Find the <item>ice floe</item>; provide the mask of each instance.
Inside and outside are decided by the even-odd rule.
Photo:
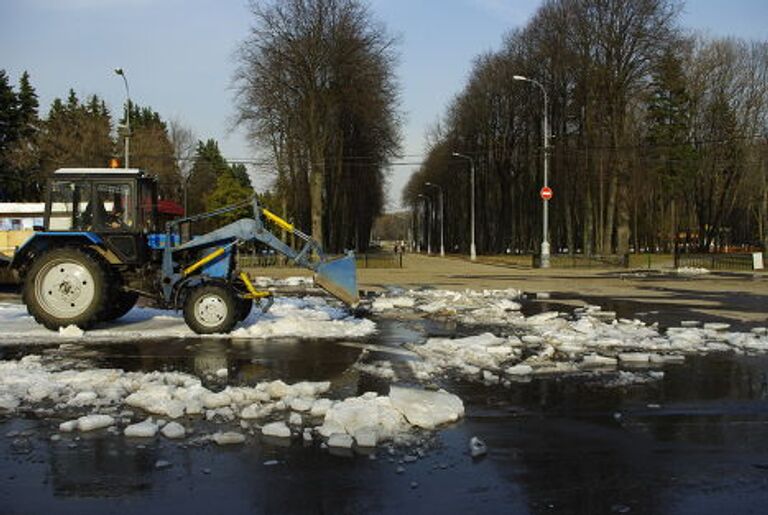
[[[553,311],[514,319],[497,320],[498,326],[503,327],[504,337],[489,332],[462,338],[429,338],[422,344],[412,344],[408,347],[431,366],[422,376],[453,374],[490,383],[506,378],[517,378],[532,375],[578,373],[599,373],[627,366],[655,367],[683,360],[685,355],[721,351],[745,353],[752,352],[768,352],[768,331],[758,327],[750,332],[730,332],[730,324],[720,323],[693,324],[686,322],[683,327],[674,327],[662,332],[654,325],[647,325],[639,320],[617,319],[615,313],[603,311],[596,305],[576,309],[572,315]],[[616,383],[629,383],[633,378],[640,382],[662,376],[626,376]],[[359,367],[362,371],[375,372],[388,369],[380,364]]]
[[[240,420],[243,427],[250,427],[251,420],[266,424],[261,428],[264,435],[284,438],[302,434],[308,429],[317,428],[318,434],[337,442],[357,441],[359,446],[371,446],[410,431],[415,427],[432,429],[440,425],[458,420],[465,413],[461,399],[449,393],[406,389],[393,386],[390,395],[379,395],[373,392],[340,400],[324,397],[330,390],[330,381],[288,383],[278,380],[258,383],[254,386],[228,386],[217,393],[206,388],[197,377],[177,372],[127,372],[116,369],[97,369],[73,370],[37,355],[31,355],[18,360],[0,362],[0,397],[6,400],[1,410],[11,412],[45,406],[62,415],[87,411],[87,415],[61,423],[60,432],[89,431],[117,425],[126,437],[151,438],[159,432],[167,438],[179,438],[185,435],[185,427],[174,419],[194,417],[225,426]],[[211,436],[213,442],[222,445],[241,442],[240,437],[229,431],[220,431]],[[140,421],[130,423],[136,415]]]

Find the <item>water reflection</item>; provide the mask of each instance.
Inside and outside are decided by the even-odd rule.
[[[319,448],[253,438],[248,445],[225,449],[172,443],[159,437],[144,444],[100,431],[75,443],[71,434],[56,442],[47,441],[58,422],[42,419],[23,422],[34,429],[32,454],[21,456],[12,454],[12,438],[1,439],[0,492],[0,504],[11,513],[33,506],[39,511],[84,513],[127,512],[196,511],[215,502],[215,511],[234,513],[361,513],[434,513],[438,512],[499,513],[661,513],[709,510],[708,499],[734,513],[760,509],[768,496],[768,356],[713,355],[688,357],[684,364],[664,367],[664,379],[636,386],[608,387],[596,377],[545,377],[503,388],[456,381],[440,384],[463,397],[468,414],[463,421],[438,433],[425,456],[412,464],[399,464],[410,449],[397,450],[392,456],[380,448],[374,461],[366,456],[335,456]],[[372,390],[386,393],[387,381],[363,374],[350,367],[364,350],[321,340],[242,340],[202,339],[99,346],[94,358],[99,365],[135,370],[183,370],[216,381],[218,370],[228,369],[222,384],[250,384],[279,377],[285,380],[333,380],[334,395],[357,395]],[[380,332],[365,343],[396,347],[405,342],[463,331],[433,322],[381,321]],[[474,461],[467,454],[467,441],[476,434],[485,440],[491,452],[484,460]],[[0,420],[0,434],[7,434],[21,422],[19,418]],[[170,469],[155,469],[158,458],[173,463]],[[405,359],[381,350],[382,359]]]

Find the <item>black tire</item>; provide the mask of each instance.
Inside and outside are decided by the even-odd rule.
[[[135,305],[138,299],[139,295],[134,292],[117,291],[112,294],[110,304],[103,315],[102,320],[105,321],[113,321],[119,319],[130,311]]]
[[[237,310],[237,321],[239,322],[244,321],[248,317],[252,310],[254,302],[253,299],[246,299],[239,297],[237,299],[238,303]]]
[[[87,252],[71,247],[64,247],[46,252],[35,259],[25,276],[23,292],[23,299],[29,313],[39,323],[52,331],[74,324],[84,330],[93,326],[103,315],[108,299],[109,286],[108,273],[100,260]]]
[[[184,317],[187,324],[197,334],[229,333],[238,321],[238,298],[233,289],[220,285],[209,284],[195,287],[186,297],[184,304]]]

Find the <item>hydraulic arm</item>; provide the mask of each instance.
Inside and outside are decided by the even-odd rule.
[[[248,203],[252,203],[255,218],[244,218],[176,246],[166,244],[163,255],[162,274],[163,295],[167,303],[173,303],[175,295],[181,286],[198,272],[203,271],[210,265],[231,255],[236,246],[249,242],[261,242],[288,258],[298,265],[313,270],[315,283],[350,306],[355,306],[359,301],[354,253],[350,252],[344,257],[332,259],[327,258],[318,242],[275,214],[260,206],[255,195]],[[239,209],[245,204],[241,203],[204,214],[178,219],[166,224],[166,242],[172,242],[180,232],[181,224],[206,219]],[[286,244],[265,227],[262,219],[267,219],[283,230],[292,234],[304,243],[299,251]],[[196,261],[182,268],[176,257],[188,251],[200,251],[203,255]],[[227,280],[233,280],[229,269]]]

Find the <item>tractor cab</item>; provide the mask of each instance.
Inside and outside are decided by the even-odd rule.
[[[144,261],[148,234],[157,232],[157,181],[139,169],[82,168],[58,169],[49,181],[44,222],[46,232],[90,234],[98,236],[124,263],[138,263]]]

